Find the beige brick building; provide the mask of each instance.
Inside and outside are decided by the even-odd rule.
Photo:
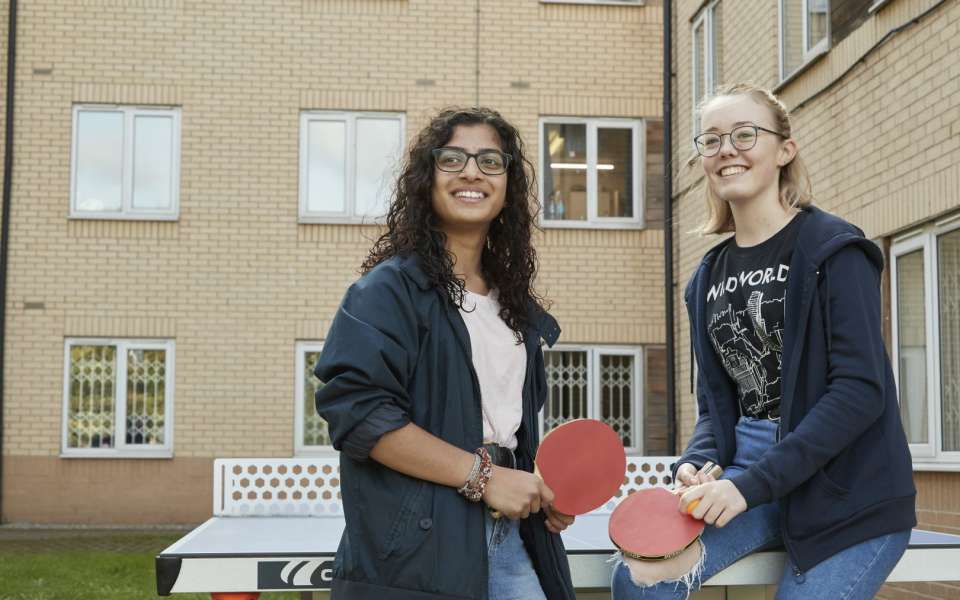
[[[695,402],[691,387],[688,326],[682,303],[682,289],[705,250],[720,239],[691,234],[705,216],[702,173],[684,165],[693,152],[694,102],[715,84],[746,81],[774,89],[794,114],[795,136],[811,174],[815,203],[859,225],[885,251],[888,267],[883,285],[886,338],[900,386],[901,409],[914,457],[920,526],[960,534],[960,309],[960,43],[960,2],[925,0],[770,0],[766,2],[679,0],[672,23],[675,78],[673,93],[675,281],[677,353],[677,395],[680,440],[689,439],[695,420]],[[887,585],[882,598],[956,598],[960,589],[950,584]]]
[[[595,415],[617,424],[634,453],[665,453],[661,96],[662,6],[658,0],[605,2],[373,0],[186,1],[182,0],[38,0],[20,3],[17,25],[16,110],[6,314],[2,521],[9,523],[134,524],[199,522],[210,515],[213,458],[324,454],[324,427],[312,414],[312,381],[306,376],[345,288],[353,280],[378,227],[370,225],[399,148],[442,106],[478,103],[495,107],[520,127],[550,207],[543,214],[540,291],[553,300],[563,346],[550,355],[554,399],[545,419]]]

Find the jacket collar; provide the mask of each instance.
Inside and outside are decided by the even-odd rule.
[[[561,330],[555,318],[531,299],[528,306],[528,316],[529,322],[538,339],[542,339],[551,347],[555,344],[560,334]],[[422,268],[420,257],[415,254],[398,257],[399,268],[423,291],[428,291],[434,287]]]

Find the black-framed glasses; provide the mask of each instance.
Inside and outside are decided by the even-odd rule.
[[[453,147],[442,147],[431,150],[438,169],[445,172],[458,173],[464,170],[470,158],[474,159],[479,170],[488,175],[499,175],[505,173],[510,162],[511,156],[494,149],[483,150],[475,154],[468,153],[461,148]]]
[[[728,133],[707,132],[694,137],[694,143],[697,153],[704,157],[711,157],[717,154],[721,149],[724,136],[729,136],[734,149],[745,151],[751,149],[755,146],[760,130],[786,139],[783,134],[757,125],[742,125],[734,128]]]

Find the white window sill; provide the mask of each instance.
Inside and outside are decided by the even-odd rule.
[[[310,449],[300,449],[294,452],[294,458],[334,458],[339,457],[340,453],[331,447],[322,447],[324,448]]]
[[[645,0],[560,0],[539,0],[543,4],[570,4],[593,5],[624,6],[645,6]]]
[[[868,14],[872,15],[880,11],[885,5],[889,4],[890,0],[875,0],[872,5],[868,7]]]
[[[85,212],[83,213],[69,213],[69,219],[74,220],[101,220],[124,221],[175,221],[179,220],[179,213],[169,214],[170,213],[160,214],[128,213],[101,213]]]
[[[60,458],[67,459],[167,459],[173,459],[173,451],[169,449],[145,450],[128,450],[106,449],[88,450],[72,449],[65,451],[61,451]]]
[[[383,226],[387,220],[383,217],[374,218],[370,217],[343,217],[321,216],[307,216],[301,215],[298,219],[298,224],[304,225],[309,224],[361,225],[374,226]]]
[[[925,472],[960,472],[960,462],[954,461],[945,461],[921,460],[914,459],[913,464],[913,469],[916,473],[918,471]]]
[[[571,221],[549,220],[541,219],[539,222],[541,227],[545,229],[603,229],[626,230],[639,230],[647,228],[644,222],[623,222],[583,221]]]

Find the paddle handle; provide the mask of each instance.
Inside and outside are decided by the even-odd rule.
[[[708,461],[700,471],[703,472],[707,475],[717,479],[723,474],[723,468],[710,461]],[[694,510],[700,502],[700,499],[695,499],[687,506],[687,514],[692,514]]]

